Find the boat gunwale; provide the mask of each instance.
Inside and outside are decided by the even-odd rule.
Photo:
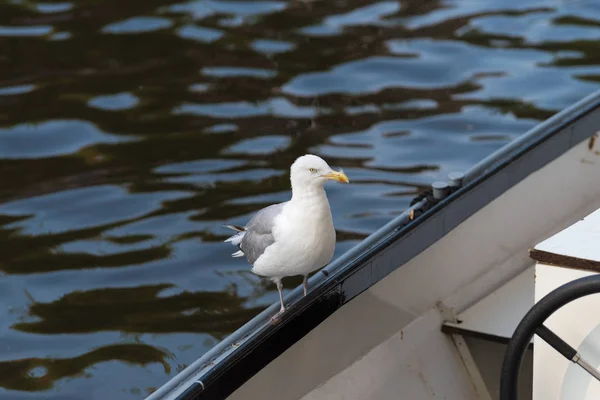
[[[484,159],[466,172],[463,185],[448,196],[432,206],[427,199],[422,200],[388,223],[332,262],[310,280],[313,289],[303,299],[301,287],[295,289],[285,298],[290,305],[280,324],[274,325],[269,323],[270,316],[276,311],[278,304],[273,304],[210,350],[148,397],[147,400],[167,398],[181,400],[186,399],[225,398],[270,362],[303,337],[339,308],[430,246],[463,221],[526,177],[564,153],[578,143],[595,134],[596,129],[574,129],[585,117],[596,112],[600,118],[600,91],[597,91],[539,124],[521,136]],[[376,271],[375,259],[393,244],[410,251],[401,251],[400,257],[395,257],[396,264],[384,271]],[[520,160],[527,159],[531,154],[526,168],[499,174]],[[479,198],[470,199],[471,207],[453,207],[461,198],[466,199],[475,192],[479,192]],[[280,339],[259,354],[255,351],[273,337]],[[226,384],[217,389],[215,385],[222,376],[230,376]],[[539,158],[533,157],[533,151],[549,145]],[[411,213],[424,209],[424,213],[411,221]],[[439,216],[440,224],[426,224]],[[182,387],[186,389],[175,397],[171,396]]]

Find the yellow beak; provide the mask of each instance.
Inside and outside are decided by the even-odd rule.
[[[334,180],[339,182],[348,183],[349,183],[349,180],[347,176],[342,172],[333,171],[329,173],[322,176],[326,178],[327,179]]]

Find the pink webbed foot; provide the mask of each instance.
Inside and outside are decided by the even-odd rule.
[[[281,310],[274,315],[272,316],[270,320],[271,324],[275,325],[281,321],[280,316],[284,313],[286,309],[284,308],[282,308]]]

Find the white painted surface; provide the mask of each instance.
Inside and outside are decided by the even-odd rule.
[[[533,400],[585,400],[600,399],[600,383],[577,365],[567,360],[536,335],[534,341]],[[577,350],[583,358],[596,368],[600,368],[600,294],[583,297],[568,304],[552,315],[545,323],[547,327]],[[546,295],[556,288],[575,279],[595,274],[591,272],[547,265],[538,263],[536,267],[535,300],[537,302]]]
[[[449,337],[440,333],[439,328],[442,320],[437,310],[432,310],[411,323],[407,327],[373,349],[358,362],[334,377],[302,398],[302,400],[359,400],[383,400],[396,399],[419,400],[440,399],[455,400],[478,399],[457,351]]]
[[[514,278],[457,316],[461,323],[446,322],[445,325],[455,327],[464,330],[481,333],[507,339],[511,337],[516,327],[527,312],[534,304],[534,267],[533,265]]]
[[[327,379],[344,369],[373,348],[386,340],[406,326],[417,317],[386,304],[367,292],[361,295],[360,301],[352,301],[337,311],[320,325],[295,344],[232,394],[228,399],[245,400],[271,400],[298,399]]]
[[[467,394],[472,385],[463,378],[467,376],[457,355],[450,356],[449,338],[440,331],[440,320],[418,334],[391,343],[409,323],[431,312],[440,301],[458,313],[473,305],[531,265],[528,250],[544,239],[561,230],[600,207],[600,158],[588,150],[587,141],[581,143],[550,164],[534,173],[479,211],[426,250],[336,312],[237,390],[229,398],[235,400],[262,400],[266,398],[281,400],[330,400],[337,393],[345,393],[345,400],[381,399],[393,392],[394,398],[415,399],[428,398],[408,395],[422,393],[423,382],[406,363],[410,359],[413,366],[425,365],[421,370],[425,382],[442,391],[438,398],[442,398],[446,386],[449,394],[446,399],[453,400],[452,393],[465,393],[461,400],[475,399]],[[440,349],[433,359],[429,348]],[[410,351],[414,346],[424,351]],[[371,397],[360,397],[368,392]],[[447,377],[458,378],[449,382]]]
[[[600,262],[600,210],[596,210],[585,218],[537,245],[535,249],[551,253]]]

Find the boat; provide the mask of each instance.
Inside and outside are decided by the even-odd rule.
[[[289,307],[277,325],[269,321],[280,305],[273,304],[148,396],[147,400],[176,400],[209,399],[253,400],[384,399],[500,399],[501,372],[508,347],[514,347],[513,334],[528,311],[537,303],[533,291],[535,262],[529,250],[600,208],[600,109],[600,90],[564,109],[466,171],[451,174],[447,181],[434,182],[429,190],[416,197],[409,208],[310,278],[311,289],[305,298],[300,286],[284,298]],[[532,399],[534,349],[538,349],[537,339],[520,338],[518,399]]]

